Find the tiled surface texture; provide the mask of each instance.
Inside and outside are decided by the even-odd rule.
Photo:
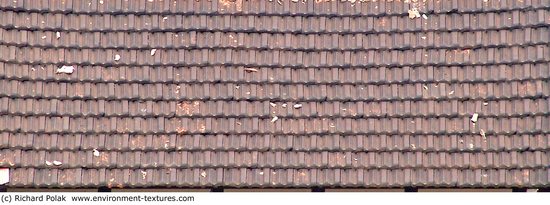
[[[411,186],[422,187],[550,187],[550,0],[381,0],[375,1],[247,0],[1,0],[0,5],[0,167],[10,167],[10,187],[165,187],[266,187],[354,187],[385,188]],[[73,74],[55,73],[60,66],[75,66]],[[416,8],[422,16],[410,19],[408,10]],[[474,113],[479,116],[475,125],[471,120]]]

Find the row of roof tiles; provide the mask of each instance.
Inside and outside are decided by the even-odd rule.
[[[430,187],[436,186],[441,187],[515,187],[519,186],[542,187],[547,184],[550,173],[549,169],[518,169],[514,170],[496,169],[391,169],[303,169],[249,169],[245,168],[237,169],[219,168],[173,169],[50,169],[16,168],[11,173],[11,178],[15,179],[11,184],[15,186],[54,187],[92,187],[105,186],[117,188],[162,186],[163,187],[191,187],[218,186],[239,187],[243,186],[250,187],[306,187],[317,186],[338,187],[342,186],[349,187],[398,187],[407,186]]]
[[[95,156],[92,151],[66,151],[62,152],[10,150],[11,151],[1,150],[0,155],[4,158],[0,162],[0,166],[23,168],[53,168],[57,169],[76,168],[202,168],[232,167],[247,168],[292,168],[296,169],[309,168],[356,168],[379,169],[438,168],[469,169],[499,169],[550,168],[550,150],[541,151],[503,152],[461,152],[457,153],[441,152],[406,152],[402,151],[390,152],[298,152],[289,151],[279,152],[233,152],[213,151],[191,152],[184,151],[166,152],[161,151],[143,152],[125,152],[102,151]]]
[[[406,16],[356,17],[328,17],[310,16],[306,17],[296,16],[244,16],[222,15],[209,16],[203,15],[170,16],[156,15],[82,15],[71,14],[67,15],[61,14],[6,11],[0,14],[1,21],[0,28],[7,29],[68,31],[88,32],[99,31],[148,31],[152,32],[183,31],[213,31],[236,32],[256,32],[279,33],[289,32],[302,34],[319,33],[376,33],[421,31],[439,31],[490,30],[510,28],[544,26],[550,23],[548,7],[530,10],[507,12],[499,11],[470,14],[447,14],[431,15],[428,19],[422,18],[413,20]]]
[[[182,50],[178,49],[166,50],[152,56],[150,50],[83,49],[63,49],[18,47],[1,45],[0,49],[4,50],[6,55],[0,56],[0,62],[7,63],[40,65],[44,64],[65,65],[69,64],[81,66],[94,65],[113,67],[128,66],[219,66],[276,67],[310,68],[333,67],[350,67],[354,68],[361,67],[388,66],[392,67],[405,66],[485,66],[494,65],[547,63],[550,52],[550,46],[546,45],[522,46],[515,46],[500,48],[466,49],[428,49],[406,50],[392,50],[353,52],[352,51],[320,52],[249,50],[217,49],[202,49]]]
[[[192,134],[274,134],[305,135],[328,135],[333,134],[352,135],[373,134],[404,135],[408,134],[419,135],[465,135],[472,134],[475,130],[470,123],[470,117],[452,118],[441,117],[425,118],[383,118],[377,119],[373,118],[365,119],[340,118],[332,119],[288,119],[260,118],[214,118],[210,117],[204,118],[166,118],[162,117],[146,118],[87,117],[83,118],[75,117],[36,117],[0,116],[0,131],[9,132],[38,133],[72,133],[76,134],[89,133],[104,134],[108,133],[115,134],[175,134],[179,133]],[[500,117],[487,117],[482,119],[479,126],[483,126],[486,133],[491,135],[542,134],[550,133],[550,117],[546,114],[541,116],[519,117],[504,118]]]
[[[506,100],[489,100],[467,101],[458,100],[446,101],[435,101],[431,100],[421,101],[373,102],[365,102],[361,101],[351,102],[330,101],[309,103],[284,102],[214,101],[171,102],[161,101],[133,101],[77,100],[0,98],[0,114],[8,114],[14,116],[31,116],[44,118],[63,117],[138,117],[142,118],[155,117],[188,117],[203,118],[208,117],[219,118],[223,117],[236,118],[271,118],[274,114],[280,118],[296,118],[301,119],[324,118],[430,118],[438,117],[443,118],[457,118],[470,117],[476,112],[481,119],[493,117],[524,117],[544,115],[550,113],[550,98]],[[300,109],[292,108],[296,105],[306,105]]]
[[[48,31],[7,30],[0,28],[0,43],[6,46],[24,47],[28,46],[34,49],[42,48],[116,49],[129,51],[136,50],[141,51],[155,49],[170,52],[174,49],[227,49],[252,50],[258,52],[266,49],[288,51],[316,52],[339,51],[356,51],[383,50],[393,49],[398,50],[431,49],[445,48],[452,49],[464,49],[495,48],[511,46],[525,46],[545,43],[549,41],[548,28],[543,27],[535,28],[529,28],[499,30],[459,32],[436,32],[432,31],[424,32],[367,34],[363,33],[351,34],[292,34],[246,33],[224,32],[144,32],[140,33],[112,32],[105,33],[101,32],[86,33],[78,32],[59,32],[60,38],[56,38],[58,32]]]
[[[528,151],[548,151],[550,147],[549,134],[527,135],[498,135],[486,134],[485,137],[474,132],[468,135],[344,135],[273,135],[225,135],[221,134],[211,135],[160,135],[100,134],[51,134],[15,133],[1,132],[0,137],[0,148],[11,147],[15,150],[19,149],[26,150],[67,150],[74,151],[81,150],[89,153],[93,150],[108,151],[142,151],[146,152],[191,151],[195,152],[210,151],[238,151],[243,152],[268,151],[283,152],[291,150],[298,152],[352,152],[358,154],[369,152],[442,152],[480,154],[498,152],[516,152],[522,154]],[[4,149],[5,156],[18,154]]]
[[[466,0],[430,1],[407,3],[396,1],[375,0],[367,1],[358,0],[353,3],[349,1],[321,1],[315,0],[295,2],[290,0],[270,1],[245,1],[239,0],[235,1],[219,0],[206,1],[178,0],[142,0],[130,1],[126,0],[106,1],[87,0],[83,1],[75,0],[16,0],[12,1],[3,1],[0,5],[1,10],[46,11],[56,13],[110,13],[117,14],[140,13],[162,13],[166,14],[177,13],[198,13],[211,14],[216,13],[239,14],[260,14],[264,15],[275,14],[292,14],[309,15],[313,14],[336,15],[351,15],[355,14],[368,15],[389,15],[406,14],[409,8],[416,7],[426,11],[438,13],[457,12],[477,12],[497,10],[534,8],[547,6],[544,0],[517,1],[513,0],[488,1]]]
[[[78,82],[86,87],[81,90],[91,89],[95,83],[114,83],[118,86],[135,86],[151,84],[174,89],[179,85],[182,92],[186,92],[181,86],[191,87],[195,84],[261,84],[267,86],[280,85],[301,85],[305,86],[314,85],[322,86],[337,85],[353,85],[357,86],[398,84],[403,85],[420,83],[435,84],[450,87],[452,83],[471,85],[475,87],[513,86],[513,89],[505,89],[514,92],[520,87],[530,84],[541,84],[532,80],[546,80],[550,75],[549,64],[545,63],[531,64],[527,63],[510,65],[464,66],[434,66],[396,67],[374,66],[367,69],[359,67],[355,68],[340,68],[336,67],[316,68],[252,67],[237,66],[177,67],[167,66],[160,68],[147,66],[133,67],[122,66],[118,67],[84,66],[77,67],[71,75],[60,75],[56,74],[57,67],[53,65],[25,65],[9,63],[0,63],[0,78],[15,84],[31,81],[40,84],[51,82],[69,84]],[[504,80],[510,84],[499,83]],[[40,92],[40,87],[33,88]],[[518,92],[525,92],[522,87]],[[488,95],[494,94],[488,91]]]
[[[0,80],[0,97],[44,99],[75,100],[86,100],[90,98],[98,100],[139,100],[144,101],[148,100],[172,102],[177,101],[248,101],[246,100],[281,102],[287,101],[292,102],[300,101],[313,103],[327,101],[358,102],[358,101],[371,102],[432,100],[437,102],[469,99],[493,101],[504,100],[516,100],[544,98],[546,93],[549,93],[550,85],[546,77],[542,79],[518,82],[500,83],[415,83],[383,85],[290,85],[270,84],[266,85],[231,83],[176,84],[100,83],[89,83],[85,84],[6,80]],[[8,110],[7,104],[1,110]]]

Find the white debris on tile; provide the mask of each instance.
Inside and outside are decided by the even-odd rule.
[[[245,68],[244,70],[248,72],[258,72],[258,69],[252,68]]]
[[[202,171],[200,175],[204,178],[208,175],[207,174],[205,171]]]
[[[453,90],[449,92],[448,95],[453,95],[455,91]]]
[[[273,116],[272,120],[271,121],[272,123],[276,122],[279,118],[277,116]]]
[[[150,53],[151,56],[154,56],[157,50],[158,49],[152,49]]]
[[[114,58],[115,61],[119,61],[121,58],[122,57],[118,54],[116,54]]]
[[[63,163],[59,161],[55,160],[54,162],[53,160],[53,165],[57,166],[61,166]]]
[[[164,148],[167,149],[168,149],[170,145],[169,146],[170,141],[168,139],[166,142],[165,140]]]
[[[474,113],[471,118],[471,121],[475,124],[478,120],[478,113]]]
[[[146,171],[141,170],[140,173],[141,171],[142,179],[146,179],[147,173]]]
[[[0,168],[0,185],[6,184],[9,183],[10,179],[10,169],[8,168]]]
[[[74,72],[75,68],[72,66],[63,66],[59,68],[56,70],[56,74],[57,73],[72,74]]]
[[[270,102],[269,104],[271,105],[269,106],[276,107],[276,103]]]
[[[426,39],[426,36],[422,36],[421,39]]]
[[[45,161],[45,164],[48,166],[52,166],[53,164],[53,163],[49,161]]]
[[[474,149],[474,144],[470,143],[469,146],[470,149]]]
[[[287,106],[286,102],[285,104],[284,102],[281,106],[284,108],[288,107]]]
[[[482,139],[486,140],[486,134],[484,130],[482,129],[480,129],[480,135],[484,138]]]
[[[408,10],[408,14],[410,19],[413,19],[421,17],[420,13],[417,8],[413,8]]]
[[[425,85],[423,85],[423,88],[426,90],[428,90],[428,87]]]
[[[297,109],[302,108],[302,104],[295,104],[293,107]]]
[[[97,157],[101,156],[100,155],[100,152],[96,149],[93,149],[93,155]]]
[[[61,36],[60,32],[56,32],[56,37],[58,40]]]
[[[426,14],[422,14],[422,18],[427,19],[428,19],[427,15]]]
[[[490,103],[484,102],[483,105],[486,106]]]

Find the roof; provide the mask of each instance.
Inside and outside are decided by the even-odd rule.
[[[10,187],[393,187],[548,187],[550,183],[550,94],[549,43],[550,3],[542,0],[340,1],[254,1],[68,0],[16,0],[0,2],[0,167],[10,168]]]

